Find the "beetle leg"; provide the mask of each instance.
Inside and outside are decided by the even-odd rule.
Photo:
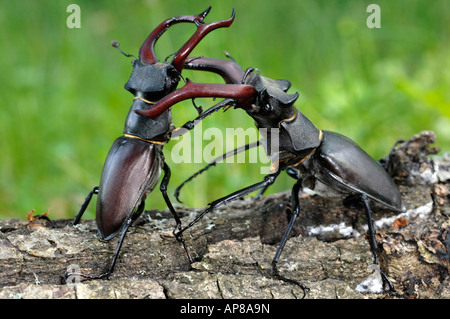
[[[245,151],[251,148],[259,146],[261,143],[261,141],[256,141],[237,148],[222,155],[217,157],[206,165],[206,166],[196,172],[183,182],[177,187],[174,193],[174,195],[178,202],[182,203],[181,202],[179,198],[179,194],[181,189],[185,184],[193,179],[207,170],[212,166],[215,166],[218,162],[222,162],[225,159],[231,156],[233,156],[243,151]],[[265,189],[269,186],[262,188]]]
[[[272,185],[274,183],[280,172],[280,170],[272,174],[265,176],[263,181],[244,188],[226,196],[214,201],[209,204],[209,207],[196,217],[194,221],[193,221],[181,230],[173,235],[178,237],[188,229],[198,222],[202,217],[216,208],[231,201],[238,199],[247,195],[255,191],[268,185]]]
[[[286,170],[286,173],[291,177],[297,180],[299,179],[299,174],[294,168],[290,167],[289,166]],[[255,198],[256,199],[258,199],[263,196],[263,195],[269,186],[269,185],[265,187],[261,189],[261,190]]]
[[[66,282],[69,277],[74,276],[79,276],[90,279],[99,279],[104,278],[110,275],[113,271],[121,248],[128,229],[135,220],[140,216],[143,211],[145,207],[145,201],[142,201],[135,213],[131,214],[126,220],[123,226],[115,251],[108,269],[103,273],[99,275],[92,275],[81,273],[66,273],[62,279]],[[92,192],[94,194],[95,187]]]
[[[393,160],[392,159],[393,156],[395,156],[395,151],[399,144],[405,143],[405,140],[401,139],[398,139],[394,144],[386,158],[382,159],[379,160],[380,163],[387,172],[391,174],[393,169],[392,164]]]
[[[300,175],[298,171],[292,167],[288,167],[287,169],[286,167],[286,173],[291,177],[297,180],[301,179],[300,178]]]
[[[377,253],[378,247],[375,237],[374,225],[374,221],[372,217],[372,214],[368,199],[366,195],[365,194],[361,194],[361,199],[364,205],[365,210],[368,224],[369,240],[369,242],[374,259],[374,264],[378,266],[378,257]],[[378,267],[379,269],[384,282],[387,283],[391,292],[395,291],[394,287],[392,283],[388,277],[380,267]]]
[[[295,280],[287,278],[279,274],[279,272],[277,268],[277,264],[280,256],[294,225],[296,219],[299,213],[299,203],[298,194],[302,186],[302,181],[298,180],[294,185],[292,189],[291,197],[292,205],[292,212],[290,220],[287,228],[274,257],[272,263],[272,267],[274,274],[277,278],[286,282],[292,283],[299,286],[303,291],[303,299],[309,290],[305,285]]]
[[[74,219],[72,223],[72,227],[73,226],[79,223],[81,219],[81,218],[90,202],[92,198],[93,194],[98,194],[99,188],[98,186],[97,186],[93,188],[93,189],[87,196],[79,211]]]
[[[98,276],[93,276],[94,279],[106,277],[110,275],[113,271],[115,266],[116,261],[120,251],[122,245],[126,234],[128,229],[131,225],[134,220],[141,214],[144,209],[145,205],[145,204],[144,200],[140,205],[136,214],[134,214],[127,219],[125,223],[125,226],[118,241],[112,260],[110,265],[107,271],[104,273]]]
[[[175,234],[177,228],[179,232],[181,229],[181,221],[170,200],[167,194],[167,186],[169,182],[171,174],[171,172],[169,166],[164,161],[163,168],[165,174],[163,178],[160,186],[160,190],[166,203],[176,222],[176,229],[172,232]],[[185,241],[181,233],[179,236],[176,236],[177,240],[182,244],[184,249],[191,264],[193,263],[193,259],[192,259],[186,246]]]
[[[182,202],[179,198],[181,188],[188,182],[192,180],[196,177],[201,174],[207,170],[212,166],[215,166],[217,162],[214,159],[212,162],[208,163],[208,165],[196,172],[187,179],[184,181],[175,189],[174,196],[179,203],[183,203]]]
[[[258,200],[261,198],[270,185],[267,185],[261,189],[256,196],[255,199]]]
[[[197,124],[202,120],[208,116],[211,115],[222,108],[227,107],[231,105],[235,105],[235,101],[232,99],[226,99],[209,108],[204,112],[200,114],[193,120],[187,122],[183,125],[182,126],[175,129],[170,133],[172,133],[171,137],[176,137],[181,135],[187,132],[187,130],[192,130],[195,126]]]

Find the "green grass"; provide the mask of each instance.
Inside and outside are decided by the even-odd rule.
[[[232,8],[236,8],[236,20],[230,28],[215,31],[202,41],[192,54],[221,58],[226,50],[244,67],[256,67],[267,77],[289,79],[293,84],[292,92],[299,91],[300,97],[296,104],[318,127],[339,132],[353,139],[377,159],[387,154],[395,141],[400,138],[405,139],[422,130],[434,130],[437,134],[437,146],[450,151],[450,3],[445,0],[431,1],[375,1],[381,8],[381,29],[368,29],[366,6],[374,1],[252,1],[248,0],[214,1],[151,0],[145,1],[75,1],[81,7],[81,29],[69,29],[66,25],[68,1],[3,1],[0,12],[2,55],[0,62],[0,136],[0,218],[14,217],[25,218],[25,213],[33,208],[42,213],[49,209],[51,218],[73,217],[88,192],[98,184],[104,159],[114,139],[122,133],[123,124],[131,102],[131,95],[122,88],[131,71],[130,61],[109,46],[111,40],[120,41],[122,50],[136,55],[140,46],[151,30],[164,19],[172,16],[199,13],[211,3],[213,7],[206,21],[220,20],[230,17]],[[212,200],[262,179],[258,165],[221,164],[185,188],[182,197],[186,205],[202,207]],[[190,25],[176,25],[157,42],[157,54],[162,59],[177,50],[195,29]],[[203,131],[209,128],[253,127],[253,121],[241,111],[231,111],[218,113],[203,122]],[[172,141],[165,148],[165,156],[173,171],[169,191],[204,164],[172,163],[170,150],[177,141]],[[174,123],[179,126],[195,116],[195,111],[188,102],[173,108]],[[156,189],[147,200],[147,208],[165,208],[161,196]],[[195,81],[221,82],[219,78],[205,73],[185,72]],[[269,191],[274,192],[291,188],[292,180],[283,176]],[[204,99],[197,102],[205,107],[213,103]],[[86,217],[94,217],[93,204]]]

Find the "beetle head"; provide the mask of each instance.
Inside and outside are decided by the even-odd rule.
[[[149,64],[142,63],[141,61],[136,59],[132,61],[133,69],[129,79],[125,85],[124,88],[134,95],[152,103],[157,101],[175,89],[178,83],[180,78],[179,74],[172,65],[163,63]]]
[[[277,127],[281,120],[291,118],[295,112],[293,105],[299,96],[298,92],[291,94],[285,92],[290,88],[291,84],[289,80],[274,80],[260,75],[260,73],[255,69],[248,69],[245,74],[243,79],[243,83],[252,85],[257,92],[255,103],[250,106],[246,106],[245,109],[250,116],[257,122],[258,127]]]

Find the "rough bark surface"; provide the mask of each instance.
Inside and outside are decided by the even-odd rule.
[[[0,298],[278,298],[300,298],[304,295],[299,287],[272,277],[271,263],[280,240],[287,226],[290,210],[290,190],[258,199],[248,198],[230,203],[205,216],[199,223],[185,233],[186,243],[196,262],[190,264],[182,247],[172,235],[175,224],[168,211],[147,211],[134,223],[126,237],[113,274],[106,280],[82,280],[78,282],[76,277],[70,278],[68,284],[62,284],[61,279],[69,267],[91,274],[98,274],[108,265],[117,241],[102,242],[97,238],[95,220],[84,220],[75,227],[68,226],[72,220],[55,220],[55,229],[46,221],[0,220]],[[430,146],[434,141],[433,132],[421,132],[406,142],[399,143],[383,162],[399,186],[408,210],[405,214],[396,214],[378,205],[373,205],[380,264],[394,284],[395,293],[373,292],[376,287],[369,279],[379,283],[376,271],[368,270],[373,261],[366,235],[366,218],[360,208],[343,205],[342,199],[325,199],[313,194],[299,193],[301,211],[293,232],[284,249],[279,262],[280,274],[300,281],[310,288],[306,298],[450,298],[450,156],[429,157],[438,151]],[[178,206],[184,225],[202,210]],[[362,292],[368,286],[371,292]]]

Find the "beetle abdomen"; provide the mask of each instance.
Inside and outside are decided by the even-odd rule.
[[[324,135],[323,143],[314,157],[312,165],[318,179],[329,186],[341,190],[346,189],[350,192],[355,192],[365,194],[369,197],[395,210],[400,212],[404,210],[400,192],[398,188],[382,166],[371,157],[353,141],[344,136],[334,132],[327,131],[323,131]]]
[[[108,240],[115,236],[121,229],[127,217],[135,211],[137,207],[146,196],[154,187],[159,179],[161,167],[160,150],[155,150],[160,146],[137,139],[123,136],[116,139],[111,148],[107,156],[102,172],[98,195],[96,215],[96,220],[101,239]]]

